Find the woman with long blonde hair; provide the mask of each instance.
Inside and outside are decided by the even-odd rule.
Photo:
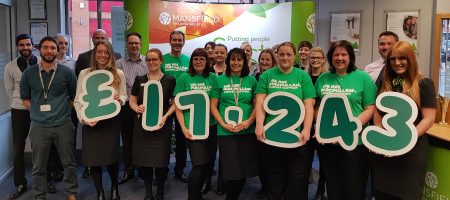
[[[78,79],[76,96],[74,101],[74,105],[79,120],[82,125],[82,161],[85,166],[89,166],[93,181],[97,191],[97,200],[106,199],[102,184],[102,166],[106,165],[111,179],[111,199],[120,199],[118,191],[118,173],[119,167],[118,162],[119,158],[120,138],[120,119],[118,115],[112,118],[100,121],[88,122],[84,121],[81,117],[81,94],[85,92],[82,86],[83,80],[88,74],[98,70],[107,70],[113,74],[113,81],[110,86],[114,88],[116,92],[113,98],[123,106],[127,98],[124,73],[120,69],[116,69],[114,53],[111,43],[107,41],[100,41],[95,46],[91,58],[91,67],[81,71]]]
[[[393,45],[387,57],[384,75],[380,93],[390,91],[399,92],[411,97],[417,105],[419,110],[418,115],[414,123],[418,136],[416,145],[407,153],[399,156],[389,157],[381,155],[372,154],[372,163],[374,171],[374,186],[375,190],[374,194],[377,199],[399,199],[418,200],[422,199],[422,192],[425,180],[425,176],[427,159],[427,151],[428,141],[425,133],[434,124],[436,110],[435,89],[433,81],[425,77],[420,73],[414,50],[410,44],[404,41],[400,41]],[[374,121],[375,125],[382,127],[382,116],[386,114],[377,109],[374,116]]]

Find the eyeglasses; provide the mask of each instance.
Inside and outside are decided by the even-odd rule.
[[[154,63],[160,60],[157,58],[152,58],[150,59],[146,59],[145,61],[149,63]]]
[[[193,57],[192,61],[193,59],[193,62],[202,62],[200,63],[206,62],[206,58],[204,57]]]
[[[310,57],[310,60],[319,60],[323,59],[323,57]]]
[[[129,42],[127,44],[130,46],[134,46],[132,45],[136,46],[142,44],[138,42]]]

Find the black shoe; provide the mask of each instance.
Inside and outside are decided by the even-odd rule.
[[[48,181],[47,184],[47,192],[50,194],[54,194],[56,193],[56,189],[52,181]]]
[[[97,199],[98,200],[106,200],[105,194],[103,190],[99,193],[98,192]]]
[[[319,193],[316,193],[313,199],[314,200],[323,200],[324,199],[324,195]]]
[[[175,176],[175,178],[184,183],[188,183],[188,178],[183,174],[185,173],[176,173]]]
[[[52,177],[54,182],[61,182],[63,178],[63,171],[61,169],[57,169],[53,172],[53,176]]]
[[[16,185],[14,192],[13,192],[9,195],[9,199],[16,199],[18,198],[27,191],[27,186],[26,184],[22,184],[17,186]]]
[[[153,200],[154,198],[153,197],[153,193],[146,193],[145,198],[144,196],[144,200]]]
[[[204,183],[201,190],[201,194],[204,195],[210,191],[211,189],[211,183],[212,182],[208,181]]]
[[[88,167],[85,167],[85,169],[82,175],[82,178],[88,178],[90,175],[90,171]]]
[[[119,192],[118,191],[118,187],[111,187],[111,200],[120,200]]]
[[[267,198],[267,194],[265,190],[261,189],[257,192],[256,197],[259,199],[263,199]]]
[[[119,184],[124,184],[128,182],[129,181],[134,178],[134,170],[131,172],[124,172],[123,176],[119,179]]]

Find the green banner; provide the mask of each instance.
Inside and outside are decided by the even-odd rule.
[[[423,193],[423,200],[448,200],[450,197],[450,172],[449,168],[450,164],[450,150],[445,149],[431,145],[430,144],[428,151],[428,163],[427,170],[425,178],[425,185]]]

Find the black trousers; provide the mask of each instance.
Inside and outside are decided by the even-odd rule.
[[[128,100],[123,107],[121,107],[120,115],[121,125],[121,135],[123,147],[123,159],[125,171],[130,172],[128,173],[134,172],[134,168],[132,165],[132,152],[133,128],[135,113],[129,106]]]
[[[308,142],[306,145],[295,148],[282,148],[264,144],[262,147],[263,163],[267,180],[267,186],[268,200],[281,200],[288,199],[286,200],[301,199],[308,199],[308,189],[311,158],[310,154],[312,150]]]
[[[173,118],[174,119],[175,127],[174,133],[175,135],[176,143],[175,156],[176,160],[175,169],[175,173],[182,173],[184,168],[186,165],[187,156],[187,152],[186,139],[181,129],[180,125],[176,119],[175,115]]]
[[[28,137],[30,126],[31,121],[30,117],[30,113],[28,110],[24,110],[11,108],[11,114],[12,130],[13,136],[14,158],[14,184],[17,186],[23,184],[27,184],[27,181],[25,177],[24,156],[24,150],[26,142],[26,138]]]
[[[327,195],[329,200],[365,200],[365,192],[369,170],[369,153],[367,148],[363,145],[358,145],[353,151],[347,151],[338,145],[328,144],[324,144],[322,151],[323,158],[321,161],[326,179]]]

